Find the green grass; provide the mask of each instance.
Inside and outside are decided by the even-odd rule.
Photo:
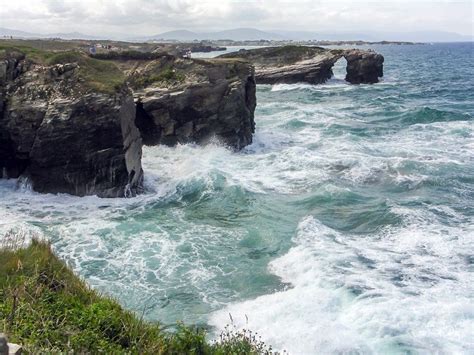
[[[48,66],[60,64],[73,63],[77,63],[79,66],[78,74],[86,88],[92,89],[100,92],[109,93],[113,93],[119,90],[123,85],[125,81],[125,75],[113,62],[104,60],[95,59],[90,57],[80,50],[54,51],[48,51],[39,49],[32,47],[19,45],[13,46],[0,42],[0,58],[4,57],[10,52],[15,52],[24,54],[26,58],[37,64]]]
[[[307,58],[310,58],[318,54],[329,51],[320,47],[312,47],[296,45],[284,45],[286,46],[268,47],[253,49],[241,52],[240,51],[222,55],[218,58],[243,58],[248,59],[251,61],[264,63],[267,61],[272,61],[269,63],[277,63],[277,62],[290,64],[290,63]]]
[[[87,44],[86,43],[82,43],[82,41],[56,40],[36,39],[0,39],[0,46],[7,46],[22,47],[26,48],[26,47],[44,51],[60,51],[76,49]]]
[[[83,78],[86,85],[100,92],[111,93],[120,89],[125,81],[125,76],[123,73],[113,62],[91,58],[82,52],[78,51],[66,51],[64,52],[55,53],[46,60],[46,65],[51,65],[71,63],[77,63],[79,66],[79,76]]]
[[[269,54],[274,55],[272,56],[289,55],[302,55],[307,53],[311,53],[320,51],[320,48],[294,45],[287,45],[285,46],[277,47],[273,48],[275,49],[269,50]]]
[[[184,81],[185,78],[183,74],[178,72],[172,68],[168,67],[164,69],[159,73],[150,77],[150,81],[153,82],[157,82],[162,81],[171,82],[175,81],[180,82]]]
[[[196,328],[180,325],[175,333],[164,332],[157,323],[146,322],[133,313],[125,310],[114,300],[91,289],[67,267],[67,265],[55,256],[48,243],[34,240],[27,248],[13,249],[4,245],[0,250],[0,328],[0,332],[6,332],[12,342],[21,344],[28,353],[100,353],[129,354],[270,354],[272,348],[268,348],[249,331],[239,332],[229,328],[224,331],[217,342],[207,343],[205,331]]]
[[[34,62],[41,63],[41,64],[46,63],[47,59],[55,53],[51,51],[47,51],[27,46],[19,44],[17,45],[12,44],[3,42],[0,42],[0,58],[4,59],[9,52],[15,52],[24,54],[28,58]]]
[[[184,82],[186,78],[184,74],[171,66],[172,65],[167,65],[163,67],[156,68],[149,72],[144,75],[139,75],[131,78],[131,83],[134,88],[141,88],[158,83],[164,84],[165,86],[173,84],[180,83]]]

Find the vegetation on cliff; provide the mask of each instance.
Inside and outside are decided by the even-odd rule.
[[[256,339],[252,333],[227,330],[220,336],[219,341],[210,343],[206,341],[206,333],[200,329],[180,325],[175,333],[164,332],[158,324],[145,321],[133,313],[125,310],[114,300],[91,289],[54,255],[48,243],[34,240],[27,248],[15,249],[3,246],[0,250],[0,324],[0,331],[8,333],[10,341],[22,344],[25,350],[32,353],[101,353],[164,354],[249,354],[270,353],[270,349]]]
[[[134,60],[154,60],[159,59],[165,55],[160,52],[145,52],[133,50],[129,50],[125,51],[111,51],[104,53],[97,53],[90,56],[97,59],[106,60],[117,60],[121,61]]]
[[[320,47],[308,47],[296,45],[285,45],[287,46],[275,47],[267,47],[249,50],[242,50],[221,55],[219,58],[225,58],[229,59],[234,58],[242,58],[250,61],[255,64],[278,66],[292,64],[299,61],[313,58],[315,55],[327,53],[329,51]]]
[[[74,63],[78,65],[77,76],[80,81],[86,89],[90,89],[101,92],[110,93],[120,90],[125,81],[125,75],[113,61],[101,60],[92,58],[79,50],[53,51],[38,49],[33,47],[22,45],[13,46],[11,45],[0,43],[0,59],[5,58],[13,53],[21,55],[26,59],[37,65],[50,66],[61,64],[69,64]]]

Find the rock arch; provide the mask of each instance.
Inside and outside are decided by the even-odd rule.
[[[271,47],[249,50],[242,50],[221,56],[227,58],[240,58],[248,60],[255,65],[256,77],[257,84],[290,84],[304,82],[312,84],[320,84],[325,82],[333,76],[332,67],[342,56],[347,60],[346,81],[352,84],[376,84],[383,75],[383,68],[384,56],[371,50],[350,49],[346,50],[336,49],[327,49],[319,47],[289,46]]]
[[[5,60],[0,59],[0,178],[28,177],[35,191],[49,193],[67,193],[80,196],[95,195],[102,197],[129,197],[141,192],[143,187],[143,172],[141,163],[143,143],[147,145],[184,143],[189,141],[204,142],[212,136],[216,136],[229,146],[239,149],[251,143],[254,130],[254,112],[256,104],[254,72],[252,66],[243,61],[186,61],[173,57],[167,57],[165,76],[158,75],[163,71],[159,63],[149,61],[142,63],[146,80],[139,81],[142,87],[132,86],[133,77],[107,92],[87,87],[87,82],[80,77],[77,65],[70,64],[42,65],[28,62],[23,55],[7,53]],[[147,72],[146,68],[156,65],[161,70],[157,73]],[[177,84],[168,85],[163,82],[175,75]],[[183,78],[173,71],[177,65],[182,65]]]

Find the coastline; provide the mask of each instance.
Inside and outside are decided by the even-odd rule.
[[[145,321],[140,315],[124,309],[115,299],[93,290],[54,254],[49,243],[35,238],[28,243],[11,232],[1,238],[0,247],[0,316],[0,327],[12,343],[18,343],[28,353],[101,353],[160,354],[213,354],[220,355],[232,353],[239,354],[270,354],[272,349],[262,342],[257,340],[251,331],[239,331],[228,325],[215,341],[208,341],[205,329],[178,323],[175,333],[166,332],[159,323]]]

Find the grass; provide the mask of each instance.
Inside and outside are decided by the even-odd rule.
[[[27,59],[38,64],[47,66],[70,63],[77,63],[79,66],[78,74],[85,86],[87,88],[106,93],[113,93],[119,90],[123,85],[125,81],[125,74],[111,61],[95,59],[90,57],[80,50],[54,51],[49,51],[22,45],[14,46],[0,42],[0,58],[4,58],[9,52],[16,52],[24,54]]]
[[[162,81],[169,82],[175,82],[173,81],[181,82],[185,80],[185,78],[183,74],[178,72],[174,69],[170,67],[166,67],[159,73],[151,76],[150,78],[150,82],[158,82]]]
[[[173,65],[164,65],[166,66],[154,68],[150,71],[144,74],[138,75],[131,78],[130,82],[134,88],[142,88],[157,83],[161,83],[165,85],[165,86],[174,84],[178,84],[184,82],[186,78],[184,74],[176,69],[171,66]]]
[[[86,45],[81,41],[59,40],[32,39],[0,39],[0,46],[26,47],[44,51],[58,51],[71,50]]]
[[[56,257],[48,243],[34,239],[29,246],[22,248],[13,248],[4,241],[12,240],[11,235],[3,238],[3,244],[0,250],[0,325],[0,331],[8,334],[10,341],[21,344],[27,353],[99,353],[134,354],[270,354],[272,350],[248,331],[241,332],[228,327],[216,342],[211,343],[207,342],[204,330],[180,325],[175,333],[164,332],[157,323],[146,322],[135,314],[122,308],[115,300],[91,289],[67,267],[65,263]]]
[[[275,47],[267,52],[273,56],[298,55],[303,55],[308,53],[312,53],[321,51],[321,47],[311,47],[295,45],[285,45],[287,46]]]
[[[284,45],[286,46],[268,47],[253,49],[241,52],[235,52],[222,55],[220,58],[237,58],[241,57],[249,60],[253,62],[257,62],[273,64],[277,63],[284,64],[290,64],[297,61],[307,59],[315,56],[315,55],[329,51],[320,47],[312,47],[296,45]]]
[[[51,51],[47,51],[27,46],[21,44],[15,45],[8,43],[0,42],[0,59],[4,59],[9,52],[15,52],[24,54],[28,58],[34,62],[41,63],[45,63],[49,57],[50,57],[55,53]]]

